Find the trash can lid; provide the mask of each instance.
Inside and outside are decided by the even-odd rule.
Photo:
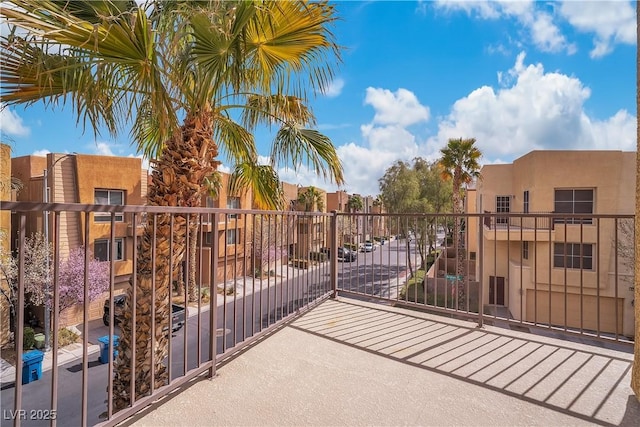
[[[44,353],[41,351],[37,350],[33,350],[22,354],[22,358],[23,362],[37,362],[43,359]]]
[[[98,340],[101,343],[107,345],[109,344],[109,336],[107,335],[101,337],[99,337]],[[112,338],[115,346],[116,345],[117,345],[119,341],[119,336],[117,335],[113,335]]]

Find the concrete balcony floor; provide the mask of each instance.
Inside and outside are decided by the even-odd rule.
[[[432,426],[559,426],[576,425],[637,426],[640,421],[640,405],[629,386],[633,353],[488,326],[480,330],[475,323],[343,298],[327,301],[251,347],[220,367],[214,380],[200,379],[161,400],[126,423],[141,426],[393,426],[399,425]]]

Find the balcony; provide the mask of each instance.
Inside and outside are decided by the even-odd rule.
[[[185,295],[172,297],[188,309],[184,328],[164,335],[170,350],[165,354],[151,353],[145,362],[167,367],[167,379],[141,396],[129,396],[129,405],[118,411],[113,407],[114,373],[122,366],[131,366],[135,378],[136,363],[126,364],[118,358],[101,364],[92,349],[98,337],[123,333],[111,318],[108,327],[90,316],[87,303],[79,328],[84,332],[76,360],[63,362],[52,357],[62,350],[54,343],[41,379],[27,384],[20,383],[21,365],[15,367],[14,381],[2,374],[2,406],[17,414],[46,409],[56,411],[58,425],[199,425],[215,423],[222,425],[413,425],[573,425],[577,424],[632,425],[640,416],[640,406],[628,387],[633,343],[626,323],[631,306],[625,267],[608,262],[624,258],[617,234],[598,233],[604,243],[594,250],[597,279],[595,288],[565,266],[564,283],[542,284],[549,276],[548,254],[517,265],[510,251],[484,250],[485,240],[475,239],[488,214],[466,214],[465,251],[476,255],[475,273],[459,277],[447,265],[442,285],[428,287],[417,277],[429,267],[423,254],[430,242],[439,245],[442,238],[427,239],[431,224],[434,231],[456,219],[451,215],[385,216],[392,233],[411,237],[391,240],[372,252],[361,252],[353,262],[337,262],[337,245],[341,213],[318,214],[329,233],[322,245],[330,248],[331,257],[302,270],[284,261],[287,250],[295,251],[302,236],[290,212],[245,212],[247,228],[242,240],[251,248],[251,258],[220,256],[220,239],[198,239],[197,265],[208,271],[196,271],[201,291],[206,287],[211,298],[190,303]],[[164,229],[175,245],[185,214],[200,215],[199,225],[218,222],[228,211],[215,208],[177,208],[121,206],[114,208],[125,213],[170,214],[163,224],[151,221],[156,229]],[[15,212],[17,224],[21,224],[19,245],[24,248],[26,213],[44,209],[42,204],[3,202],[1,208]],[[53,213],[55,236],[60,239],[59,213],[73,211],[85,216],[101,208],[90,205],[50,205],[44,206]],[[19,293],[17,325],[24,323],[25,296]],[[562,301],[574,301],[570,315],[558,315]],[[17,343],[24,341],[23,328],[16,329]],[[158,336],[139,342],[152,348]],[[154,287],[144,297],[159,301]],[[16,424],[28,426],[39,420],[21,419]],[[113,282],[103,298],[109,300],[115,291]],[[152,234],[151,247],[165,246]],[[52,287],[57,290],[60,284],[53,270]],[[133,235],[133,258],[138,259],[136,239]],[[611,215],[610,222],[634,217]],[[92,241],[88,227],[82,241]],[[175,268],[172,257],[167,257],[168,268]]]
[[[628,351],[612,350],[586,344],[490,326],[478,328],[473,323],[345,298],[327,301],[280,329],[263,341],[221,366],[213,380],[201,379],[165,401],[158,403],[135,418],[134,426],[204,425],[203,420],[215,420],[216,425],[363,425],[488,425],[584,425],[633,426],[640,417],[640,405],[629,389],[632,354]]]

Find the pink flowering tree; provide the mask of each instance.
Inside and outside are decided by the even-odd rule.
[[[255,265],[254,268],[254,274],[258,277],[269,274],[270,268],[287,254],[285,235],[286,229],[282,217],[273,217],[258,215],[255,218],[255,227],[253,235],[253,245]]]
[[[60,312],[77,304],[84,302],[84,277],[85,273],[84,250],[83,246],[71,250],[68,259],[60,263],[59,278],[59,298],[60,302],[59,309]],[[89,303],[98,298],[101,294],[108,290],[109,284],[109,263],[94,259],[90,253],[91,260],[88,265],[88,280],[87,284],[89,293]]]

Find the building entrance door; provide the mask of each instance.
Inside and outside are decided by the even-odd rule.
[[[490,276],[489,291],[489,304],[498,305],[505,305],[505,277],[496,276]]]

